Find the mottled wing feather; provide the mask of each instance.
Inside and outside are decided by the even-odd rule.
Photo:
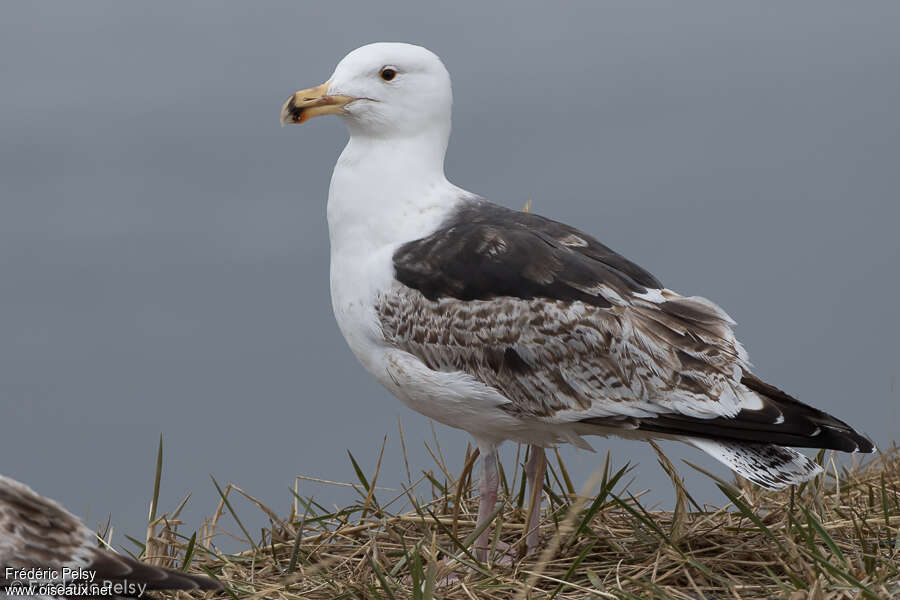
[[[731,339],[707,326],[695,331],[680,318],[666,315],[652,303],[644,302],[600,308],[584,303],[542,298],[526,299],[506,297],[489,300],[460,301],[454,298],[429,299],[417,291],[400,284],[381,299],[379,309],[384,334],[396,346],[420,358],[430,368],[443,371],[463,371],[498,390],[512,402],[506,408],[515,414],[563,422],[614,416],[652,417],[661,413],[678,412],[693,416],[735,415],[740,409],[740,371],[734,367],[743,363],[740,350]]]
[[[873,445],[842,422],[797,401],[753,376],[746,352],[733,334],[731,318],[711,301],[700,297],[685,297],[664,288],[652,275],[577,229],[531,214],[513,211],[480,200],[467,203],[434,234],[402,245],[394,255],[396,285],[379,299],[377,309],[385,338],[435,370],[464,372],[497,390],[511,402],[504,408],[515,415],[558,423],[580,423],[643,429],[653,433],[871,451]]]
[[[727,315],[708,301],[685,298],[663,289],[655,277],[581,231],[532,214],[513,211],[481,201],[465,204],[449,223],[430,236],[401,246],[394,258],[398,286],[382,300],[382,325],[389,340],[419,357],[432,369],[465,371],[499,390],[512,401],[509,409],[529,416],[567,420],[616,415],[647,416],[672,411],[700,416],[733,415],[739,410],[740,377],[747,358],[731,331]]]
[[[0,566],[26,567],[37,565],[50,565],[87,564],[87,550],[93,537],[90,531],[77,519],[56,502],[38,495],[25,485],[0,475]]]

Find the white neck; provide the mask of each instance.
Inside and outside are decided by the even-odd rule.
[[[393,245],[428,235],[436,228],[464,192],[451,184],[444,175],[443,164],[449,130],[441,128],[406,137],[377,138],[354,132],[338,160],[332,176],[327,210],[332,254],[364,254],[386,246]]]

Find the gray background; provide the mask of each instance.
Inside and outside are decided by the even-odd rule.
[[[193,526],[215,509],[216,493],[207,474],[239,485],[285,513],[290,503],[289,487],[296,473],[352,482],[348,447],[371,472],[383,436],[390,435],[381,482],[394,488],[403,480],[396,418],[405,424],[414,472],[432,465],[422,447],[428,423],[392,398],[354,362],[333,321],[330,308],[325,201],[332,166],[347,136],[339,119],[318,119],[301,128],[278,128],[279,105],[293,91],[323,82],[344,53],[369,41],[400,40],[424,44],[442,56],[454,79],[456,121],[446,169],[453,182],[514,208],[533,198],[533,211],[582,227],[652,271],[674,290],[714,298],[741,324],[738,331],[762,377],[847,420],[883,445],[898,436],[898,399],[891,385],[898,366],[900,127],[900,3],[815,1],[772,4],[707,2],[468,3],[228,2],[192,3],[4,2],[0,14],[0,186],[0,410],[0,470],[58,499],[93,525],[110,514],[118,532],[143,537],[158,434],[165,433],[164,510],[193,491],[186,517]],[[654,487],[653,499],[669,505],[672,491],[647,444],[595,438],[594,447],[640,463],[634,489]],[[467,440],[464,433],[439,426],[440,443],[456,468]],[[564,450],[579,483],[603,456]],[[350,499],[346,491],[306,484],[301,490],[329,503]],[[682,468],[702,501],[722,500],[710,483]],[[666,450],[730,475],[694,450],[667,443]],[[237,503],[251,529],[264,523],[250,507]]]

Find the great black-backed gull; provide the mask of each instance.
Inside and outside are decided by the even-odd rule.
[[[139,597],[145,590],[217,590],[223,587],[213,579],[143,563],[132,558],[99,548],[97,536],[57,502],[39,495],[26,485],[0,474],[0,598],[11,597],[44,598],[57,597],[39,593],[41,585],[45,585],[44,591],[64,592],[66,597],[95,597],[124,598]]]
[[[537,527],[546,447],[565,442],[589,449],[585,435],[676,439],[702,449],[748,479],[766,488],[779,488],[812,478],[822,469],[791,446],[871,453],[874,445],[843,422],[797,400],[753,375],[747,354],[732,332],[733,321],[721,308],[703,297],[685,297],[663,286],[653,275],[579,230],[534,214],[504,208],[451,184],[444,175],[444,157],[451,129],[451,81],[439,57],[424,48],[400,43],[376,43],[354,50],[341,61],[325,84],[293,94],[282,107],[281,123],[301,123],[318,115],[339,114],[349,128],[350,138],[333,171],[327,208],[331,248],[331,291],[335,318],[352,351],[368,371],[409,407],[439,422],[468,431],[476,441],[483,461],[478,522],[493,513],[498,483],[498,446],[506,439],[528,444],[532,510],[526,547],[532,551],[540,542]],[[483,559],[489,539],[487,529],[476,543]]]

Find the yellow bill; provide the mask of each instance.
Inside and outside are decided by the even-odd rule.
[[[298,91],[287,99],[281,110],[280,121],[282,125],[294,123],[301,124],[313,117],[330,114],[340,114],[345,106],[356,99],[355,98],[341,95],[329,95],[328,91],[330,83],[326,82],[316,87]]]

